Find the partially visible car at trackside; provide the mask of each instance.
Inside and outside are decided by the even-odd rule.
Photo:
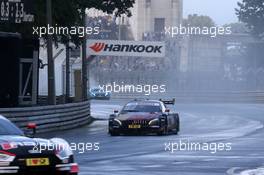
[[[74,162],[74,157],[73,153],[68,144],[65,140],[58,138],[54,138],[49,140],[45,139],[28,137],[20,129],[7,119],[0,115],[0,174],[10,174],[33,175],[54,175],[77,175],[79,170],[78,164]],[[32,130],[32,131],[36,129],[36,125],[32,123],[27,126]]]
[[[99,88],[91,88],[89,92],[89,95],[90,99],[106,100],[109,100],[111,96],[111,93],[109,92],[105,92],[103,89]]]
[[[151,133],[155,133],[159,135],[165,135],[171,133],[177,134],[180,130],[180,119],[178,113],[171,113],[167,106],[167,105],[171,105],[175,104],[175,99],[170,101],[160,100],[138,100],[132,101],[126,104],[123,108],[119,114],[117,110],[109,116],[109,134],[113,136],[124,134],[132,134]]]

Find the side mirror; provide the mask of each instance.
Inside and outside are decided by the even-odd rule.
[[[114,110],[114,114],[118,114],[120,112],[118,110]]]
[[[32,131],[32,132],[25,134],[28,135],[30,137],[34,137],[36,133],[37,126],[36,123],[28,123],[27,125],[27,129]]]
[[[166,109],[165,111],[166,113],[170,113],[170,109]]]

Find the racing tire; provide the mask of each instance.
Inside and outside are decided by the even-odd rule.
[[[177,128],[177,125],[174,131],[173,129],[172,135],[173,134],[178,135],[178,131],[179,132]]]
[[[180,133],[180,123],[179,114],[176,114],[176,119],[177,127],[176,125],[177,135],[179,131]]]
[[[158,132],[157,135],[160,136],[168,135],[168,131],[169,133],[168,129],[168,125],[167,116],[166,118],[165,121],[166,119],[165,125],[163,130]]]
[[[164,130],[158,132],[157,135],[159,136],[163,136],[168,135],[168,130],[166,125],[164,129]]]

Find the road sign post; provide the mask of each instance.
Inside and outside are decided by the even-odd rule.
[[[82,46],[82,97],[83,101],[86,101],[87,99],[87,84],[89,80],[88,81],[87,68],[87,53],[86,49],[87,43],[86,44],[87,37],[86,39],[87,35],[85,34],[83,39]],[[83,9],[83,15],[82,13],[83,23],[86,28],[86,18],[87,20],[86,16],[85,9]]]
[[[54,68],[53,51],[52,40],[52,36],[48,34],[47,37],[47,48],[48,66],[48,104],[51,105],[55,105],[56,103],[55,85],[55,77]],[[47,11],[47,25],[52,26],[52,9],[51,0],[48,0],[46,1],[47,5],[46,9]]]

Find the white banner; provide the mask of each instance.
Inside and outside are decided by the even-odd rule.
[[[87,55],[91,55],[118,56],[124,56],[145,57],[165,57],[165,43],[163,42],[155,42],[135,41],[129,41],[109,40],[87,40]]]

